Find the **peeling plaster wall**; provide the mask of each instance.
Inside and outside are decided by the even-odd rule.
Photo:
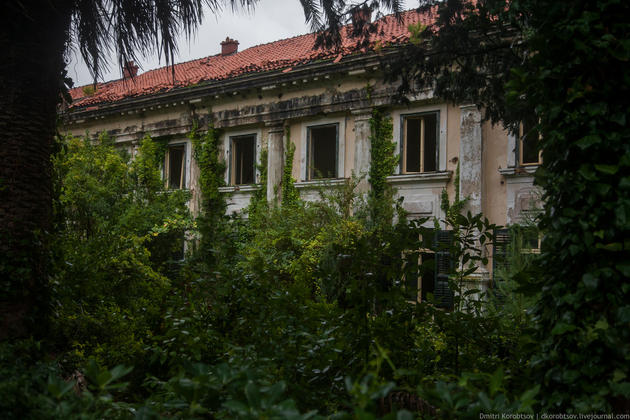
[[[350,115],[345,115],[345,149],[344,156],[345,160],[344,165],[344,177],[348,178],[352,176],[352,172],[355,168],[354,167],[355,145],[355,124],[354,117]]]
[[[454,174],[452,179],[448,183],[446,187],[450,200],[453,201],[455,197],[455,189],[454,180],[459,160],[460,150],[460,124],[461,112],[459,107],[449,104],[447,108],[448,115],[447,128],[447,152],[446,156],[447,160],[447,164],[446,168]]]

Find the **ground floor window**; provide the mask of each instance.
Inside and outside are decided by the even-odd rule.
[[[407,282],[407,287],[417,291],[417,301],[433,301],[437,307],[448,309],[452,309],[454,302],[454,293],[449,282],[449,278],[454,268],[453,261],[450,254],[453,238],[452,231],[438,230],[429,229],[421,238],[422,247],[417,250],[418,262],[418,274],[411,279],[412,283]]]
[[[522,259],[531,257],[525,257],[529,254],[539,254],[541,249],[541,235],[539,230],[534,226],[526,226],[514,225],[509,228],[495,230],[492,257],[492,277],[494,286],[497,286],[507,272],[510,270],[512,262],[523,263]]]

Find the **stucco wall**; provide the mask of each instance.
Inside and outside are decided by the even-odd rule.
[[[438,174],[423,174],[391,177],[390,181],[399,189],[412,213],[419,217],[432,217],[443,218],[440,208],[440,195],[444,187],[453,201],[455,192],[454,175],[461,160],[461,110],[459,106],[440,102],[427,93],[418,94],[408,106],[396,106],[391,103],[391,95],[396,88],[385,84],[366,74],[351,77],[337,74],[327,78],[311,78],[287,84],[280,83],[264,89],[248,89],[216,97],[206,97],[187,102],[168,102],[104,117],[86,118],[65,126],[62,130],[75,135],[83,135],[87,130],[92,136],[102,131],[109,131],[119,143],[132,145],[146,133],[156,136],[168,135],[175,140],[185,139],[195,118],[202,122],[202,129],[212,119],[216,127],[224,127],[225,133],[250,131],[257,133],[260,149],[267,149],[271,127],[279,127],[285,124],[289,127],[291,140],[296,145],[292,173],[298,183],[304,181],[305,153],[305,129],[308,125],[336,120],[343,128],[343,177],[350,177],[356,163],[355,118],[364,118],[372,106],[382,106],[393,117],[394,139],[398,146],[396,152],[400,154],[401,116],[407,113],[440,110],[440,129],[445,138],[443,147],[440,151]],[[506,177],[498,169],[508,167],[508,135],[499,127],[493,127],[487,122],[481,125],[481,208],[492,223],[505,224],[509,222],[510,202],[513,206],[520,199],[516,191],[512,200],[508,197]],[[225,189],[231,193],[232,211],[244,208],[251,193],[247,188]],[[195,211],[199,210],[198,181],[199,167],[191,161],[189,187],[195,194],[190,207]],[[293,112],[289,109],[283,114],[277,110],[280,103],[282,107],[300,106],[300,112]],[[531,185],[531,180],[519,179],[518,191]],[[273,118],[284,115],[284,119],[265,119],[270,109],[274,109]],[[272,163],[282,165],[284,158]],[[309,115],[308,103],[314,104]],[[282,155],[286,149],[285,145],[280,148]]]
[[[482,135],[484,140],[483,155],[483,212],[488,219],[494,222],[502,225],[506,224],[506,187],[504,177],[500,174],[499,169],[507,167],[507,134],[501,127],[493,126],[488,120],[482,124]]]

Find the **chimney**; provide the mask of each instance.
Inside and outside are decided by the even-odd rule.
[[[137,72],[139,67],[136,65],[134,61],[127,61],[123,69],[123,75],[124,79],[128,79],[137,76]]]
[[[228,37],[226,37],[225,41],[221,41],[221,55],[224,56],[231,55],[237,52],[239,43],[237,40],[232,39]]]
[[[361,27],[371,23],[371,18],[372,12],[371,8],[367,5],[362,5],[364,6],[357,7],[352,10],[351,13],[352,22],[355,27]]]

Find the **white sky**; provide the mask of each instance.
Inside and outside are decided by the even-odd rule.
[[[234,13],[229,9],[214,15],[206,11],[203,25],[199,27],[195,36],[188,43],[183,35],[179,41],[179,53],[175,57],[176,63],[204,57],[220,53],[220,43],[228,36],[239,41],[239,51],[257,45],[310,32],[310,28],[305,22],[303,10],[298,0],[260,0],[255,10],[251,13],[241,10]],[[69,75],[74,80],[74,86],[86,85],[93,81],[88,70],[79,53],[73,53],[67,67]],[[140,67],[139,73],[166,65],[164,59],[160,62],[156,55],[142,59],[137,63]],[[104,71],[103,80],[107,81],[120,78],[122,73],[118,67],[117,60],[112,55],[109,65],[109,71]],[[403,1],[404,9],[408,9],[417,5],[417,1],[411,0]]]

